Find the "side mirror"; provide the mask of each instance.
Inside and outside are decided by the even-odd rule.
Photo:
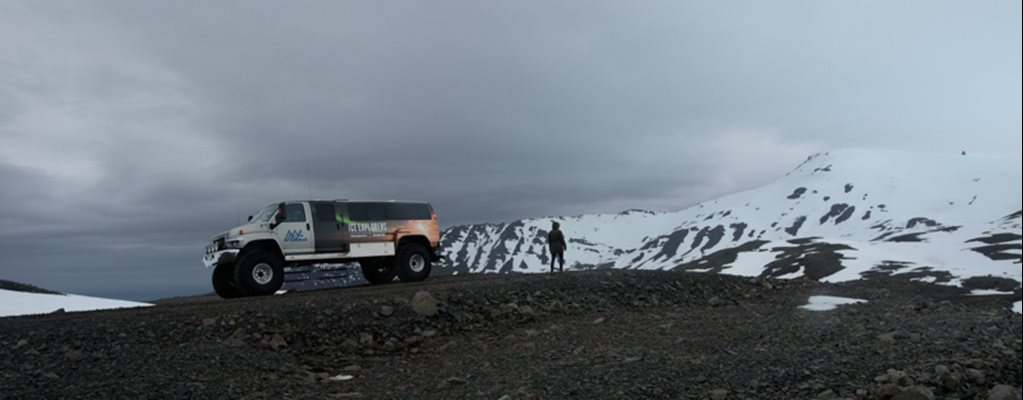
[[[253,218],[253,216],[251,215],[249,215],[247,221],[251,222],[251,221]]]

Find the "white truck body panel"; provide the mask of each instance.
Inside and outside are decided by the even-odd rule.
[[[285,261],[307,261],[329,259],[341,259],[367,257],[394,256],[395,254],[394,242],[372,242],[370,243],[353,243],[350,247],[351,252],[345,253],[326,253],[285,255]]]

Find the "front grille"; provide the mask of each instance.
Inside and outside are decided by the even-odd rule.
[[[206,247],[206,253],[211,254],[216,252],[224,248],[225,248],[225,238],[219,238],[214,240],[211,244]]]

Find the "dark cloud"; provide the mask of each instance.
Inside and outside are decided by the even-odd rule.
[[[433,201],[446,225],[551,215],[618,211],[629,208],[673,209],[774,180],[812,152],[836,147],[875,147],[951,152],[1020,153],[1020,3],[888,2],[765,4],[523,1],[341,2],[148,2],[88,1],[0,4],[0,232],[0,276],[61,290],[136,298],[208,291],[207,274],[197,261],[206,240],[267,203],[294,198],[412,198]]]

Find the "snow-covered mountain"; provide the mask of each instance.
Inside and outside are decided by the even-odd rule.
[[[60,293],[42,289],[32,286],[8,281],[0,280],[0,317],[21,315],[42,314],[50,313],[61,310],[67,312],[150,306],[152,304]]]
[[[813,155],[782,178],[763,187],[730,195],[673,212],[631,210],[616,214],[528,219],[505,223],[454,226],[441,234],[445,257],[443,268],[455,273],[476,272],[538,272],[547,271],[546,235],[552,221],[559,221],[568,240],[567,268],[678,269],[755,276],[791,278],[800,277],[831,281],[892,277],[962,286],[974,277],[972,286],[1011,291],[1021,282],[1021,158],[934,154],[865,150],[843,150]]]

